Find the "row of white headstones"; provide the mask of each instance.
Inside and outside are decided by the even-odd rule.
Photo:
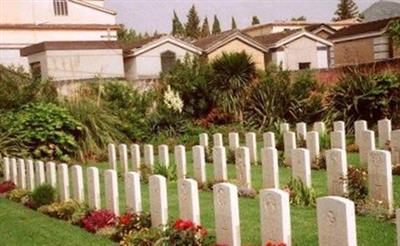
[[[215,224],[217,243],[232,245],[240,245],[240,226],[238,202],[238,189],[251,189],[250,167],[251,159],[251,145],[256,150],[255,133],[246,133],[246,147],[239,147],[238,133],[230,133],[229,142],[237,142],[235,149],[230,143],[230,148],[235,151],[238,186],[227,183],[226,156],[221,134],[214,135],[213,159],[214,179],[221,182],[213,186],[214,200]],[[339,239],[346,245],[356,245],[354,202],[340,196],[345,194],[347,186],[342,177],[347,174],[346,151],[340,148],[334,148],[326,152],[329,197],[317,198],[317,210],[320,245],[331,245]],[[263,244],[269,241],[291,244],[289,198],[286,192],[279,190],[278,161],[276,146],[264,146],[275,141],[273,133],[265,133],[263,147],[261,157],[263,168],[263,188],[260,193],[261,236]],[[16,183],[18,187],[33,190],[35,186],[46,182],[58,189],[62,202],[70,199],[69,167],[65,164],[57,165],[53,162],[44,163],[40,161],[25,160],[5,157],[3,161],[4,179]],[[205,145],[205,134],[201,134],[200,139],[201,145],[193,147],[194,180],[186,177],[186,154],[184,146],[175,146],[175,162],[177,166],[180,217],[200,224],[200,214],[198,192],[198,183],[205,184]],[[392,201],[392,183],[390,153],[384,150],[371,150],[369,152],[368,167],[370,194],[373,199],[383,201],[390,212],[393,208]],[[132,153],[133,173],[128,170],[128,157],[126,145],[119,145],[122,170],[125,174],[125,203],[128,210],[137,213],[142,212],[140,180],[140,145],[131,145]],[[166,179],[159,175],[153,175],[149,178],[150,210],[153,226],[166,225],[168,216],[167,187]],[[294,133],[283,127],[283,133],[285,141],[285,153],[290,148],[290,157],[286,160],[292,167],[293,176],[302,180],[306,185],[311,186],[310,149],[288,147],[287,141]],[[105,186],[106,208],[119,215],[118,184],[117,180],[115,146],[109,144],[110,164],[112,168],[104,172]],[[101,209],[99,170],[90,166],[87,170],[87,202],[92,209]],[[70,167],[72,179],[72,198],[79,201],[85,201],[82,167],[77,165]],[[144,145],[144,164],[153,167],[154,163],[153,146]],[[168,147],[162,144],[159,148],[160,165],[169,165]],[[342,131],[337,129],[333,132],[344,132],[344,126]],[[360,144],[360,153],[365,139]],[[305,132],[306,140],[310,132]],[[336,235],[336,240],[332,240],[332,235]],[[358,131],[356,127],[356,143]]]

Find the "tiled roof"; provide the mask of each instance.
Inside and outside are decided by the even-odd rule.
[[[351,26],[341,29],[336,33],[331,36],[330,35],[330,39],[336,39],[346,37],[348,37],[361,34],[373,32],[378,32],[383,30],[388,25],[390,21],[400,19],[400,17],[394,17],[392,18],[384,19],[376,21],[361,23],[361,24]]]
[[[207,37],[199,39],[193,42],[192,44],[202,49],[206,50],[211,47],[218,42],[222,41],[223,39],[236,32],[238,32],[238,30],[228,30],[230,31],[225,31],[218,34],[211,35]]]
[[[273,46],[276,43],[281,40],[298,32],[302,30],[300,29],[296,29],[294,30],[290,30],[282,32],[273,33],[259,36],[253,37],[254,39],[263,45],[267,47]]]
[[[336,30],[330,26],[324,23],[319,23],[317,24],[313,24],[306,27],[304,29],[309,32],[312,32],[317,29],[321,27],[325,27],[331,30],[336,32]]]
[[[165,35],[156,35],[148,38],[140,39],[140,40],[129,43],[127,43],[123,45],[123,49],[126,51],[129,51],[140,48],[147,44],[156,40],[164,36]]]

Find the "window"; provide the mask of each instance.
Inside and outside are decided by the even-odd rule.
[[[377,60],[382,60],[386,59],[391,58],[391,47],[389,38],[387,36],[384,36],[380,37],[374,38],[373,42],[374,44],[374,59]]]
[[[168,50],[168,51],[165,52],[161,54],[161,62],[162,72],[167,72],[171,69],[174,64],[176,60],[176,54],[173,52]]]
[[[68,9],[67,0],[53,0],[53,7],[55,16],[67,16],[68,14]]]
[[[41,79],[41,67],[40,62],[29,63],[32,77],[34,80]]]
[[[300,63],[299,64],[299,68],[300,70],[305,69],[309,69],[311,67],[311,63],[309,62],[302,62]]]

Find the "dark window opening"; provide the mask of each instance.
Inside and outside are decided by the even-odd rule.
[[[33,62],[35,63],[30,63],[30,68],[32,76],[33,79],[36,80],[41,79],[42,74],[41,73],[41,67],[40,62]]]
[[[176,60],[176,54],[174,52],[170,51],[166,51],[161,54],[161,62],[162,72],[168,72],[173,66]]]
[[[305,69],[309,69],[311,67],[311,63],[309,62],[301,62],[303,63],[299,63],[299,69],[301,70]]]
[[[65,0],[53,0],[53,4],[54,14],[57,16],[67,16],[68,14],[68,8],[67,1]]]

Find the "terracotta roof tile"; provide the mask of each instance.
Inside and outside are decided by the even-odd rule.
[[[272,46],[279,41],[300,31],[302,29],[297,29],[293,30],[290,30],[282,32],[273,33],[259,36],[253,37],[254,39],[263,45],[267,47],[268,47]]]
[[[124,51],[129,51],[140,48],[147,44],[156,40],[166,35],[161,35],[156,35],[151,37],[142,39],[137,41],[132,42],[123,44],[123,47]]]
[[[192,44],[202,49],[206,50],[211,47],[218,42],[223,40],[225,38],[234,33],[238,31],[239,30],[228,30],[230,31],[225,31],[218,34],[211,35],[207,37],[199,39],[193,42]]]

